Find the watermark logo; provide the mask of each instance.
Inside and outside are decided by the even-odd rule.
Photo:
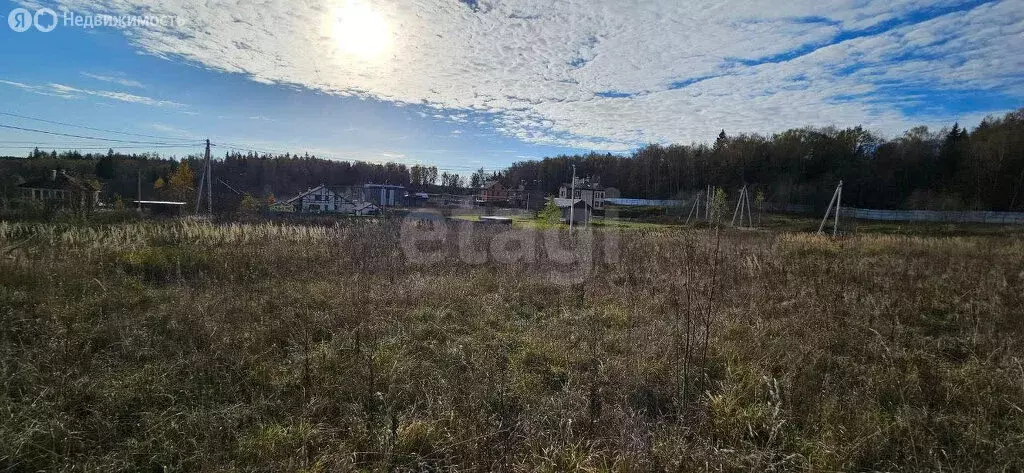
[[[170,15],[120,15],[98,14],[81,14],[63,9],[61,17],[53,10],[49,8],[42,8],[34,12],[24,8],[16,8],[8,14],[8,25],[14,31],[20,33],[25,32],[34,26],[38,31],[46,33],[54,30],[59,22],[65,27],[74,27],[90,29],[104,27],[122,29],[141,27],[155,28],[178,27],[178,17]]]
[[[23,8],[16,8],[9,13],[8,20],[9,27],[16,32],[24,32],[31,28],[32,22],[32,17],[30,12]]]
[[[41,32],[48,33],[57,27],[57,14],[51,8],[42,8],[37,10],[33,18],[35,28]]]
[[[619,236],[617,231],[596,232],[588,226],[570,233],[560,228],[503,228],[488,224],[459,220],[449,220],[435,213],[419,211],[402,219],[399,237],[399,243],[409,265],[463,264],[471,266],[491,263],[510,266],[529,265],[542,272],[550,283],[568,285],[582,283],[597,270],[598,266],[618,263],[619,251]]]

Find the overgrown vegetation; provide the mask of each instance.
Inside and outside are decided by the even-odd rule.
[[[1014,236],[940,237],[860,235],[836,241],[808,235],[703,230],[633,231],[618,241],[618,258],[605,259],[607,233],[596,234],[595,267],[582,284],[554,284],[547,275],[561,269],[538,244],[535,262],[467,264],[458,260],[455,237],[443,244],[454,257],[424,265],[406,265],[393,222],[352,221],[332,226],[168,222],[103,225],[0,223],[0,470],[207,471],[475,470],[562,471],[579,469],[625,471],[1021,470],[1024,466],[1024,351],[1020,311],[1024,303],[1024,243]],[[494,230],[481,227],[470,241],[485,249]]]

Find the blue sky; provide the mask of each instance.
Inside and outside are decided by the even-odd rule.
[[[0,30],[0,112],[181,140],[209,138],[224,151],[228,147],[309,153],[338,159],[430,164],[464,173],[478,167],[496,170],[518,160],[585,151],[626,152],[648,143],[684,143],[712,141],[719,131],[770,133],[804,125],[861,125],[890,137],[920,123],[939,128],[957,121],[973,126],[984,116],[1024,106],[1024,1],[803,1],[655,1],[640,2],[434,1],[316,0],[299,9],[293,1],[270,1],[255,9],[250,2],[223,2],[214,7],[190,1],[72,0],[57,2],[13,1],[5,9],[52,7],[61,18],[53,32]],[[23,155],[32,140],[63,147],[91,141],[0,128],[0,154]],[[146,15],[173,20],[144,26],[86,28],[62,22],[66,12],[76,15]],[[0,114],[0,124],[96,136],[126,138]],[[200,151],[193,146],[159,148],[160,153],[181,155]]]

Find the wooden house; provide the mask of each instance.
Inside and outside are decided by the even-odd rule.
[[[53,170],[48,177],[29,181],[18,186],[20,196],[24,199],[40,201],[56,206],[80,209],[92,209],[99,205],[100,190],[98,185],[92,182],[73,177],[62,171]]]

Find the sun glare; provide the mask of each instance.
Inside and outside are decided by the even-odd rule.
[[[371,60],[380,56],[389,48],[391,41],[391,30],[383,15],[373,9],[366,3],[356,0],[348,0],[334,11],[333,35],[340,50],[349,55],[365,60]]]

